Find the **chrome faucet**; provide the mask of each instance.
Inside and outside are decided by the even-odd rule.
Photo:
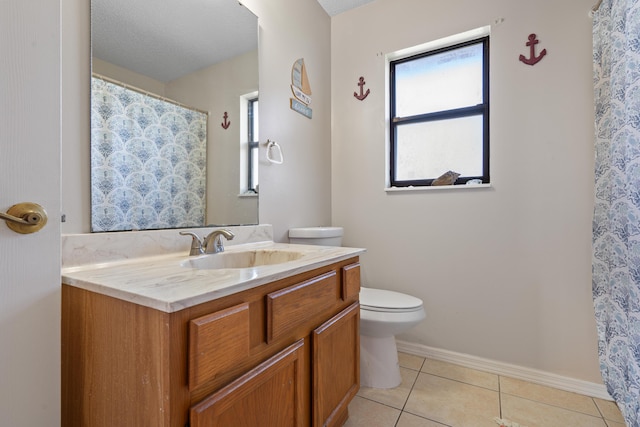
[[[224,252],[224,246],[221,237],[222,235],[228,240],[232,240],[235,236],[231,231],[224,229],[216,230],[207,235],[204,239],[200,239],[195,233],[187,231],[180,231],[178,234],[192,236],[192,242],[189,254],[191,256],[195,256],[205,254],[214,254]]]
[[[235,235],[231,231],[224,229],[220,229],[212,232],[205,237],[203,242],[204,250],[205,254],[213,254],[220,253],[224,251],[224,246],[222,241],[221,236],[223,236],[228,240],[232,240]]]

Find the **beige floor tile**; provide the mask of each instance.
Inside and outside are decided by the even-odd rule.
[[[365,387],[361,387],[358,393],[359,396],[402,410],[404,406],[418,374],[418,371],[408,369],[404,368],[400,368],[402,380],[401,384],[398,387],[390,389],[381,389]]]
[[[607,427],[603,419],[585,414],[515,396],[507,394],[502,394],[501,398],[502,418],[515,422],[528,427],[566,427],[570,426],[583,427]]]
[[[451,379],[497,391],[499,390],[499,384],[498,375],[493,374],[464,367],[450,363],[431,359],[426,359],[422,367],[421,372],[427,373]]]
[[[448,425],[439,423],[405,412],[403,412],[400,417],[395,427],[444,427]]]
[[[406,353],[400,352],[398,353],[399,365],[402,367],[415,370],[420,370],[426,358],[419,356],[413,355]]]
[[[499,397],[498,392],[448,379],[424,373],[420,373],[405,407],[406,412],[454,427],[497,427],[492,418],[500,415]]]
[[[355,396],[349,406],[349,417],[343,427],[394,427],[400,414],[400,410],[395,409],[382,404],[371,401],[358,396]]]
[[[592,398],[582,395],[532,383],[516,379],[500,376],[500,392],[516,396],[559,407],[568,409],[590,415],[600,417],[600,413],[595,405]]]
[[[615,402],[596,398],[593,399],[603,417],[607,420],[613,421],[619,423],[624,423],[624,419],[618,407]]]
[[[626,427],[626,424],[623,422],[616,422],[609,420],[605,420],[607,427]]]

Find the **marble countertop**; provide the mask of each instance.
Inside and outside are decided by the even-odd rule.
[[[324,266],[362,254],[366,251],[360,248],[330,247],[264,242],[229,246],[224,253],[248,251],[257,249],[295,251],[301,252],[302,256],[298,259],[282,263],[245,268],[200,269],[182,266],[185,261],[196,259],[184,252],[135,258],[101,263],[97,262],[78,266],[62,268],[62,283],[142,305],[166,312],[173,312],[300,273]],[[215,258],[216,254],[198,256]]]

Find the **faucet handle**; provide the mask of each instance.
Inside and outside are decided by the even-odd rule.
[[[192,241],[190,250],[189,255],[194,256],[204,254],[203,244],[199,236],[192,232],[184,231],[180,231],[179,234],[182,235],[192,236]]]

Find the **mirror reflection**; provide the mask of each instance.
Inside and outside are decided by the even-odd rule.
[[[188,0],[163,2],[161,6],[151,0],[138,0],[133,4],[125,0],[92,0],[92,146],[91,151],[92,207],[92,231],[108,231],[186,227],[210,225],[258,224],[258,173],[257,169],[258,103],[257,19],[250,11],[233,0]]]

